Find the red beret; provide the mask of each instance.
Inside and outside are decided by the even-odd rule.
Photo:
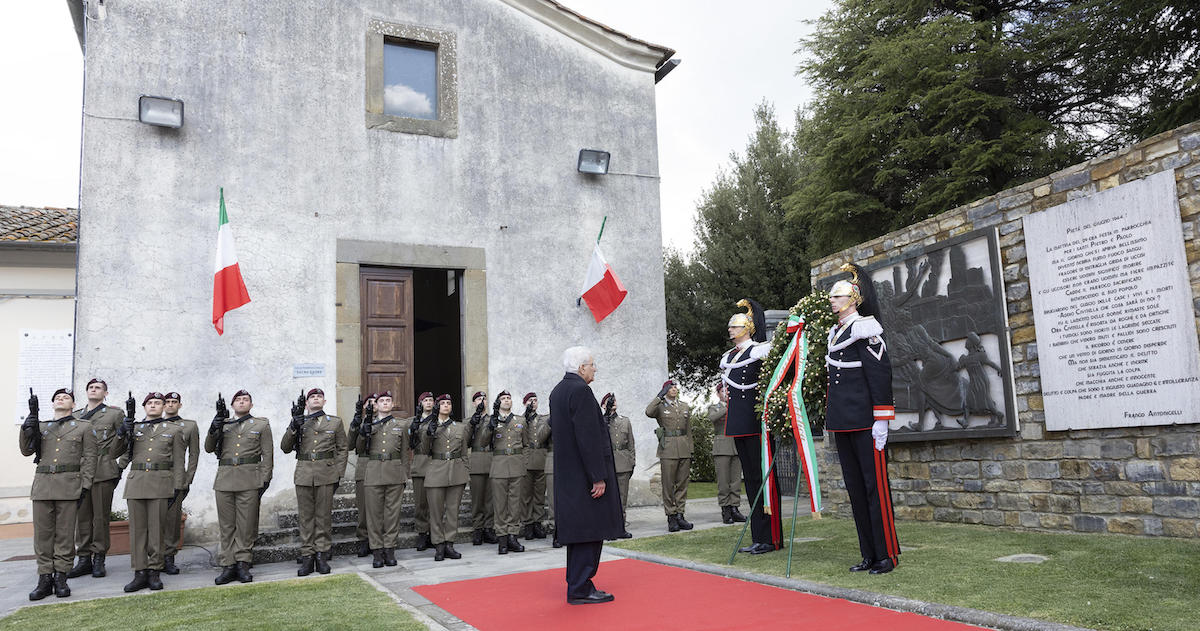
[[[318,388],[311,388],[305,396],[306,399],[313,396],[315,394],[319,394],[323,396],[325,394],[322,389]]]
[[[523,403],[528,404],[529,400],[532,398],[537,398],[537,396],[535,392],[530,392],[525,395],[523,399]]]
[[[472,400],[474,400],[482,397],[486,399],[486,393],[482,391],[476,391],[472,396]]]
[[[52,400],[60,394],[65,394],[71,397],[72,401],[74,398],[73,391],[67,388],[60,388],[54,392],[52,396]]]
[[[422,401],[427,398],[433,398],[434,395],[430,392],[427,391],[420,394],[417,399],[418,402]]]
[[[169,392],[164,395],[164,400],[171,399],[181,401],[181,395],[177,392]]]
[[[374,394],[373,398],[377,399],[382,397],[393,398],[393,396],[390,390],[385,390]]]
[[[109,389],[108,388],[107,384],[104,380],[97,378],[93,378],[87,382],[87,387],[90,387],[93,383],[98,383],[104,386],[105,390]]]
[[[143,401],[142,406],[146,405],[150,400],[154,399],[165,400],[164,395],[160,393],[156,392],[151,392],[146,395]]]
[[[670,389],[669,388],[676,385],[674,381],[669,379],[665,381],[662,387]]]
[[[508,390],[503,390],[499,392],[497,396],[497,400],[500,398],[504,396],[509,396],[511,399],[511,394]]]
[[[235,393],[231,399],[231,401],[235,400],[241,396],[246,396],[252,400],[252,397],[248,391],[244,389],[240,389]]]
[[[436,398],[435,403],[439,403],[442,401],[450,401],[452,400],[450,395],[448,394],[442,394]]]
[[[607,402],[610,398],[614,398],[614,394],[610,392],[604,395],[601,400],[601,405],[602,407],[606,406]]]

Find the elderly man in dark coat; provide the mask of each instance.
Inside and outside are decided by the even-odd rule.
[[[591,579],[596,575],[604,540],[618,537],[624,532],[620,495],[617,483],[611,441],[595,396],[588,384],[594,379],[596,368],[593,356],[587,348],[576,346],[567,349],[562,356],[566,374],[550,395],[550,423],[553,429],[553,465],[556,478],[554,489],[558,540],[566,546],[567,600],[569,604],[591,604],[613,601],[613,595],[596,589]]]

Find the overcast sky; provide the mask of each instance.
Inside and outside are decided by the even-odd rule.
[[[562,0],[566,5],[584,15],[637,38],[675,49],[682,64],[657,86],[658,121],[664,245],[687,248],[693,240],[692,223],[696,204],[732,151],[742,151],[753,128],[752,108],[763,99],[774,104],[780,121],[790,127],[795,109],[811,97],[806,85],[796,74],[798,40],[812,28],[803,22],[821,16],[832,0],[760,0],[735,4],[718,0]],[[62,0],[10,2],[0,26],[0,79],[4,88],[0,100],[0,205],[77,207],[81,100],[83,63],[67,7]]]

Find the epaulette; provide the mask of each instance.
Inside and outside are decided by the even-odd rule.
[[[882,326],[874,316],[863,316],[851,324],[851,337],[855,340],[881,336],[883,332]]]

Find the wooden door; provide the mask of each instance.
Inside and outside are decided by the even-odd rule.
[[[412,271],[405,269],[360,267],[360,280],[362,347],[363,394],[387,390],[392,392],[395,404],[393,415],[397,417],[414,415],[413,366],[413,294]]]

